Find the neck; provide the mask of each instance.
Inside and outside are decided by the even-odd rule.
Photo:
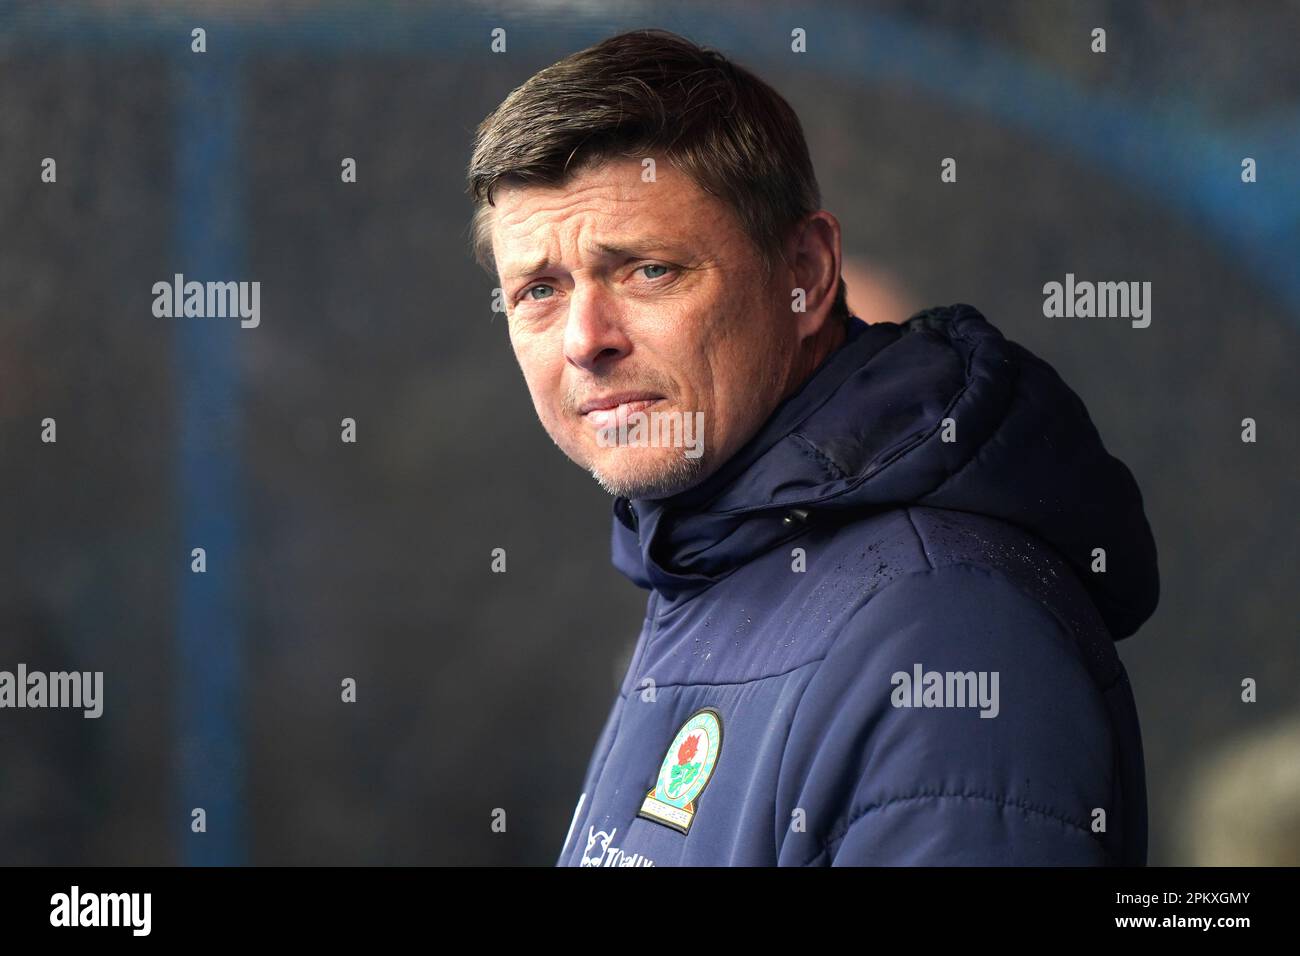
[[[842,319],[831,317],[826,321],[818,332],[804,341],[797,358],[792,368],[782,400],[797,392],[833,351],[845,343],[847,336],[846,325]]]

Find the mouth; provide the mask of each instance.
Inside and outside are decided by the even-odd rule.
[[[643,411],[662,400],[662,396],[641,392],[626,392],[613,394],[588,400],[579,407],[579,414],[592,427],[599,429],[617,426],[620,421],[625,421],[630,414]]]

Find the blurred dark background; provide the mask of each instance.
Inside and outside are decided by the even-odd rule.
[[[554,447],[538,423],[485,276],[469,257],[464,172],[476,123],[539,67],[623,29],[657,25],[717,47],[773,84],[800,113],[828,207],[843,223],[851,304],[868,321],[898,321],[920,306],[966,301],[1055,366],[1085,401],[1110,449],[1137,474],[1159,546],[1163,597],[1154,619],[1119,647],[1135,688],[1146,745],[1153,863],[1300,863],[1300,658],[1295,485],[1300,272],[1300,4],[1276,1],[1210,7],[1177,2],[545,3],[528,4],[23,2],[0,0],[0,668],[104,671],[104,717],[86,720],[79,711],[0,711],[0,863],[552,864],[564,839],[587,760],[640,626],[645,596],[608,565],[610,500]],[[261,281],[261,324],[154,317],[152,286],[180,272],[188,279]],[[1043,318],[1043,283],[1080,278],[1152,282],[1153,321]],[[191,548],[207,548],[207,574],[190,573]],[[942,158],[958,159],[958,182],[939,183]],[[191,833],[191,807],[207,809],[207,833]],[[357,183],[340,182],[342,158],[356,158]],[[340,442],[342,418],[357,420],[357,443]],[[1242,158],[1257,160],[1258,183],[1241,182]],[[1258,681],[1258,703],[1241,702],[1241,680]],[[1258,421],[1258,442],[1241,442],[1242,418]],[[357,703],[340,702],[342,679],[357,680]],[[57,159],[57,183],[40,181],[43,158]],[[807,53],[791,53],[792,29],[807,30]],[[491,573],[492,549],[506,549],[507,573]],[[207,53],[190,52],[193,28],[205,28]],[[57,420],[57,444],[40,441],[45,417]],[[1095,27],[1106,29],[1107,52],[1091,52]],[[506,30],[506,53],[490,50],[495,27]]]

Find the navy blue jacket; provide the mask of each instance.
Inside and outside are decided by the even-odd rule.
[[[643,626],[624,681],[595,747],[558,862],[562,865],[1140,865],[1146,862],[1146,798],[1141,736],[1129,681],[1114,646],[1152,614],[1159,594],[1155,548],[1134,477],[1104,447],[1081,401],[1045,362],[1005,338],[970,305],[924,311],[901,325],[853,323],[849,338],[720,470],[700,485],[668,500],[614,500],[613,561],[620,571],[650,592]]]

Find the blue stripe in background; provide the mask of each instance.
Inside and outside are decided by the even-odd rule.
[[[184,865],[239,865],[247,862],[244,811],[242,608],[239,528],[240,434],[239,375],[236,337],[244,332],[237,318],[174,318],[175,380],[178,403],[178,502],[181,513],[181,580],[178,594],[176,712],[179,819],[183,826],[180,857]],[[188,54],[173,63],[175,126],[174,270],[190,281],[241,281],[244,276],[243,168],[240,155],[240,80],[238,64],[226,54]],[[207,573],[192,573],[190,553],[196,546],[206,549]],[[193,808],[206,810],[206,833],[191,832]]]

